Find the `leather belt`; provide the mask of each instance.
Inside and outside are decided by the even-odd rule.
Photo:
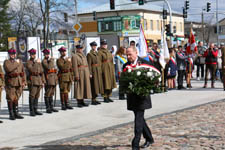
[[[72,69],[64,69],[66,70],[61,70],[60,73],[67,73],[72,72]]]
[[[40,76],[44,73],[33,72],[32,71],[30,75],[33,76]]]
[[[110,62],[110,60],[103,60],[103,64],[104,63]]]
[[[47,73],[49,74],[53,73],[57,73],[57,70],[55,69],[49,69]]]
[[[78,68],[85,68],[89,66],[86,65],[79,65]]]
[[[25,76],[24,75],[24,73],[22,72],[20,73],[14,73],[8,74],[6,75],[10,78],[15,78],[20,76],[21,77]]]
[[[99,64],[92,64],[92,66],[99,66]]]

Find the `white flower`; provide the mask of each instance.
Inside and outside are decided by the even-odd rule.
[[[137,76],[140,76],[141,74],[141,72],[139,70],[137,73]]]
[[[149,77],[153,76],[153,73],[151,72],[147,72],[147,77]]]
[[[152,72],[152,68],[149,68],[149,71]]]
[[[159,82],[161,82],[161,76],[159,79]]]
[[[129,73],[132,71],[129,67],[128,72]]]

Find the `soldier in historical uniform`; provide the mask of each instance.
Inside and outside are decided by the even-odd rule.
[[[116,88],[115,73],[115,71],[113,61],[113,57],[109,50],[107,48],[107,41],[105,40],[101,40],[101,46],[98,52],[100,60],[102,64],[101,66],[102,70],[103,86],[104,92],[103,96],[104,98],[104,102],[109,103],[107,102],[112,102],[114,101],[109,98],[112,94],[112,89],[115,88]]]
[[[91,42],[93,43],[90,43],[91,48],[92,48],[90,52],[88,53],[87,58],[89,68],[91,76],[91,83],[92,101],[91,105],[97,105],[101,103],[96,100],[98,94],[103,94],[104,92],[102,78],[101,62],[99,56],[98,52],[97,51],[97,43],[95,42]]]
[[[86,57],[83,53],[83,48],[81,45],[77,45],[76,48],[77,50],[75,54],[73,55],[72,60],[72,66],[73,68],[75,81],[74,86],[74,98],[76,98],[78,103],[78,107],[88,106],[88,105],[84,103],[84,99],[90,99],[92,98],[91,91],[90,79],[91,75],[90,74]]]
[[[1,64],[0,67],[0,102],[1,104],[2,95],[2,91],[4,87],[4,75]],[[4,122],[0,120],[0,123],[2,123]],[[0,109],[1,109],[1,108],[0,107]]]
[[[29,100],[30,116],[42,115],[42,113],[37,110],[38,108],[38,100],[40,96],[40,92],[43,87],[45,83],[44,71],[41,64],[41,60],[40,59],[36,59],[36,51],[35,49],[31,49],[28,51],[30,55],[30,59],[27,61],[26,66],[28,73],[28,82],[29,96]]]
[[[54,109],[53,106],[53,96],[55,92],[57,83],[58,83],[57,71],[55,67],[54,58],[50,58],[50,50],[46,49],[45,48],[42,52],[44,53],[44,59],[42,60],[42,64],[44,71],[46,81],[45,86],[45,93],[44,95],[45,99],[46,111],[47,113],[58,112],[58,110]]]
[[[58,74],[59,80],[60,94],[62,109],[63,110],[69,109],[73,109],[69,104],[68,98],[68,94],[70,91],[71,85],[73,80],[73,76],[72,67],[71,58],[66,57],[66,48],[62,47],[58,50],[60,52],[61,56],[58,60],[57,58],[57,66],[59,70]]]
[[[3,67],[5,71],[5,82],[6,98],[8,103],[9,117],[10,120],[21,119],[23,119],[23,117],[19,114],[18,109],[18,101],[20,97],[22,94],[23,89],[26,84],[26,77],[24,67],[22,61],[18,59],[16,59],[16,50],[12,49],[11,48],[8,52],[10,58],[4,61],[4,63]]]

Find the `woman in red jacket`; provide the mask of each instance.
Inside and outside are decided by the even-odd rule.
[[[205,62],[206,66],[205,77],[205,84],[203,88],[207,88],[208,73],[210,70],[211,78],[211,88],[216,88],[214,87],[215,75],[217,64],[217,60],[218,50],[216,49],[215,48],[213,43],[211,43],[209,47],[210,48],[206,50],[203,56],[206,57]]]

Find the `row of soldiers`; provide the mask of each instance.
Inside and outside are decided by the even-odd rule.
[[[97,52],[97,43],[95,42],[90,43],[92,50],[88,53],[87,58],[84,53],[82,45],[76,45],[76,53],[72,55],[72,58],[66,56],[66,48],[62,47],[58,50],[61,56],[56,60],[57,67],[56,67],[54,58],[50,58],[50,50],[46,49],[43,50],[44,58],[42,61],[40,59],[36,59],[36,50],[34,49],[29,50],[30,58],[25,64],[25,68],[22,61],[16,58],[16,50],[12,49],[8,50],[9,59],[5,60],[3,66],[5,73],[4,75],[1,65],[0,68],[0,85],[1,89],[5,86],[6,98],[8,104],[9,116],[9,120],[23,119],[23,117],[18,110],[18,101],[23,94],[23,89],[28,85],[29,93],[29,102],[30,116],[42,115],[42,113],[38,111],[38,100],[40,96],[40,92],[42,88],[45,88],[44,98],[46,107],[46,113],[59,112],[54,107],[53,97],[56,91],[57,84],[59,84],[60,92],[61,108],[62,110],[73,109],[69,104],[68,95],[72,84],[74,81],[74,97],[77,101],[78,107],[82,107],[89,106],[84,101],[84,99],[92,99],[91,105],[96,105],[101,104],[96,99],[99,94],[103,95],[105,103],[114,102],[110,98],[113,88],[116,88],[113,60],[113,56],[107,48],[107,41],[102,39],[100,48]]]

